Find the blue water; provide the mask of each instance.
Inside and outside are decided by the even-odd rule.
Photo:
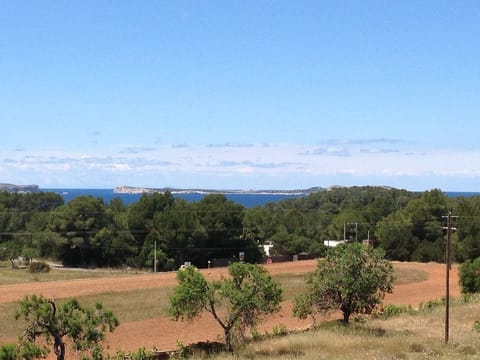
[[[480,196],[480,193],[478,192],[445,192],[445,194],[449,197],[455,198],[458,197],[467,197]]]
[[[119,197],[127,206],[137,201],[141,198],[142,194],[118,194],[113,192],[113,189],[41,189],[41,191],[54,192],[62,195],[66,203],[79,196],[90,195],[94,197],[98,197],[103,199],[105,203],[109,203],[113,199]],[[226,194],[227,199],[244,206],[250,208],[257,206],[263,206],[267,203],[272,202],[276,202],[287,199],[296,198],[301,195],[289,195],[267,194]],[[190,202],[198,202],[206,195],[200,194],[174,194],[174,197],[184,199]]]
[[[108,203],[113,199],[117,197],[121,199],[127,206],[140,200],[141,194],[118,194],[113,192],[113,189],[40,189],[44,191],[54,192],[60,194],[64,199],[66,203],[78,196],[89,195],[102,198],[106,204]],[[257,206],[263,206],[267,203],[272,202],[277,202],[288,199],[296,198],[303,195],[289,195],[267,194],[227,194],[226,197],[230,200],[249,208]],[[184,199],[190,202],[198,202],[206,195],[200,194],[175,194],[174,197]],[[480,193],[476,192],[444,192],[449,197],[464,197],[479,196]]]

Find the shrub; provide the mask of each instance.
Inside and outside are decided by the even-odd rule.
[[[17,359],[18,351],[17,345],[13,344],[6,344],[8,345],[4,345],[0,346],[0,360],[15,360]]]
[[[31,273],[38,273],[42,272],[46,273],[50,271],[50,266],[46,263],[42,261],[34,261],[29,264],[29,269],[27,270]]]
[[[387,318],[400,315],[403,314],[413,314],[415,311],[411,305],[402,305],[388,304],[381,310],[381,315],[383,318]]]
[[[461,288],[463,293],[471,293],[480,292],[480,257],[473,260],[468,260],[463,263],[460,267],[459,276],[459,280]]]
[[[422,311],[430,311],[437,307],[444,306],[445,304],[445,298],[441,298],[443,299],[430,300],[425,302],[421,302],[419,305],[419,309]]]
[[[476,322],[475,320],[473,327],[476,332],[480,332],[480,322],[478,319]]]
[[[275,336],[283,336],[288,334],[288,332],[287,328],[285,324],[277,324],[279,325],[275,325],[272,330],[272,335]]]

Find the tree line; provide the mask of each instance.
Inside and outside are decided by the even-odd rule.
[[[313,193],[308,196],[249,208],[233,202],[220,194],[209,194],[197,202],[188,202],[169,193],[143,194],[139,201],[127,206],[119,197],[106,204],[100,197],[80,196],[65,204],[60,194],[43,192],[23,194],[0,192],[0,258],[7,259],[22,256],[26,258],[46,258],[59,261],[68,266],[124,266],[153,268],[153,261],[157,258],[158,270],[171,270],[188,261],[199,267],[233,262],[241,258],[250,263],[262,262],[263,251],[260,245],[272,243],[271,255],[308,254],[312,256],[323,256],[326,252],[325,241],[346,239],[352,242],[368,239],[376,246],[383,248],[387,258],[393,260],[444,261],[444,217],[451,209],[458,217],[453,238],[453,258],[460,262],[480,256],[480,197],[450,198],[437,189],[420,193],[381,187],[339,187]]]

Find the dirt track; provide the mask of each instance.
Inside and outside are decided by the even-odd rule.
[[[165,318],[159,318],[121,324],[115,331],[107,336],[107,344],[111,349],[134,350],[140,347],[164,349],[175,349],[178,339],[184,344],[200,341],[221,339],[222,329],[208,314],[193,323],[175,322]],[[114,278],[89,279],[0,286],[0,303],[16,301],[29,294],[42,294],[49,297],[63,298],[109,292],[119,292],[138,289],[166,287],[176,285],[175,273],[159,273],[147,275],[136,275]],[[396,286],[393,293],[386,296],[384,303],[407,304],[417,305],[423,301],[438,299],[445,295],[445,266],[441,264],[395,263],[394,267],[415,268],[426,271],[429,275],[428,280],[412,284]],[[311,324],[309,320],[302,321],[291,317],[291,302],[284,302],[280,313],[265,319],[260,329],[262,331],[271,331],[275,325],[284,324],[290,329],[306,327]],[[301,261],[297,262],[270,264],[266,267],[271,274],[291,273],[303,273],[314,270],[316,261]],[[460,292],[458,282],[457,267],[451,270],[450,290],[451,296],[458,296]],[[227,269],[212,269],[209,273],[202,271],[208,279],[214,279],[227,274]]]

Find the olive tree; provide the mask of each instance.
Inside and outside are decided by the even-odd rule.
[[[24,333],[21,337],[21,345],[34,344],[38,337],[43,337],[49,344],[53,338],[53,348],[57,360],[64,360],[66,347],[65,338],[69,338],[73,346],[74,350],[82,352],[90,351],[92,358],[101,358],[102,349],[99,343],[104,339],[106,330],[113,331],[119,324],[117,318],[109,311],[105,311],[101,304],[97,303],[94,309],[84,307],[75,299],[68,300],[57,306],[56,302],[41,296],[32,295],[31,297],[26,296],[17,307],[15,315],[15,319],[23,318],[26,322],[27,326]]]
[[[360,313],[368,314],[380,303],[386,292],[392,292],[394,277],[393,267],[390,262],[384,258],[383,251],[357,243],[353,243],[337,247],[329,251],[325,258],[319,260],[315,271],[307,275],[308,290],[295,298],[293,311],[295,316],[305,318],[309,315],[315,316],[320,313],[326,313],[333,310],[340,310],[343,314],[343,322],[348,324],[351,314]]]
[[[192,320],[198,317],[205,311],[211,313],[216,321],[220,324],[224,332],[226,349],[232,352],[232,344],[233,330],[238,329],[243,332],[246,328],[254,328],[262,316],[279,310],[280,306],[282,291],[279,284],[273,280],[264,268],[253,264],[235,263],[229,267],[230,277],[210,282],[193,266],[178,271],[177,275],[178,285],[174,290],[169,300],[168,310],[170,315],[176,320],[183,319]],[[222,313],[218,311],[222,306]]]

